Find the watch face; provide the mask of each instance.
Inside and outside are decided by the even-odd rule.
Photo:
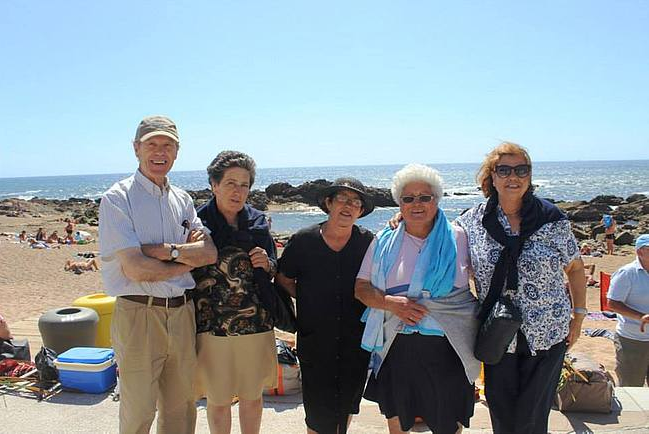
[[[174,249],[171,250],[171,257],[175,259],[178,258],[180,253],[179,250],[174,248]]]

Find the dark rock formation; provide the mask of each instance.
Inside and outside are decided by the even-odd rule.
[[[271,201],[278,203],[297,202],[304,203],[311,206],[317,206],[317,199],[324,188],[331,186],[333,182],[322,179],[307,182],[295,187],[287,183],[275,183],[268,186],[265,191],[267,197]],[[389,189],[373,187],[366,187],[368,195],[373,199],[375,206],[384,207],[397,205],[392,199],[391,193]]]
[[[611,206],[611,205],[614,206],[619,205],[624,202],[623,198],[611,195],[598,195],[589,202],[592,204],[603,204]]]
[[[636,237],[630,232],[628,231],[624,231],[618,235],[615,239],[614,243],[616,244],[614,245],[630,245],[634,244]]]
[[[647,199],[647,198],[648,197],[643,194],[634,194],[626,198],[626,202],[629,203],[635,202],[640,200]]]

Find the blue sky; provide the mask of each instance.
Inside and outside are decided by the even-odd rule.
[[[0,1],[0,177],[128,172],[137,166],[130,142],[141,117],[164,112],[176,120],[181,136],[181,150],[174,170],[202,170],[221,149],[239,149],[252,155],[261,167],[313,166],[359,164],[477,162],[498,140],[513,140],[527,147],[535,160],[649,159],[649,1],[448,1],[279,1],[105,2]]]

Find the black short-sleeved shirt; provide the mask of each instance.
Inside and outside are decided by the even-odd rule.
[[[346,420],[348,414],[357,412],[366,377],[369,353],[359,348],[364,327],[360,319],[365,309],[364,305],[353,296],[356,277],[365,253],[374,236],[366,229],[354,226],[349,241],[341,251],[335,253],[325,242],[320,232],[322,223],[300,230],[290,239],[279,261],[279,271],[290,279],[296,279],[298,338],[298,353],[303,373],[303,393],[308,426],[319,432],[331,432],[339,421]]]

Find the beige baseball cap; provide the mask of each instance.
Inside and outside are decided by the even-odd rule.
[[[169,137],[179,143],[179,138],[177,128],[174,122],[169,117],[158,115],[145,117],[138,126],[134,140],[136,142],[142,142],[154,136],[161,135]]]

